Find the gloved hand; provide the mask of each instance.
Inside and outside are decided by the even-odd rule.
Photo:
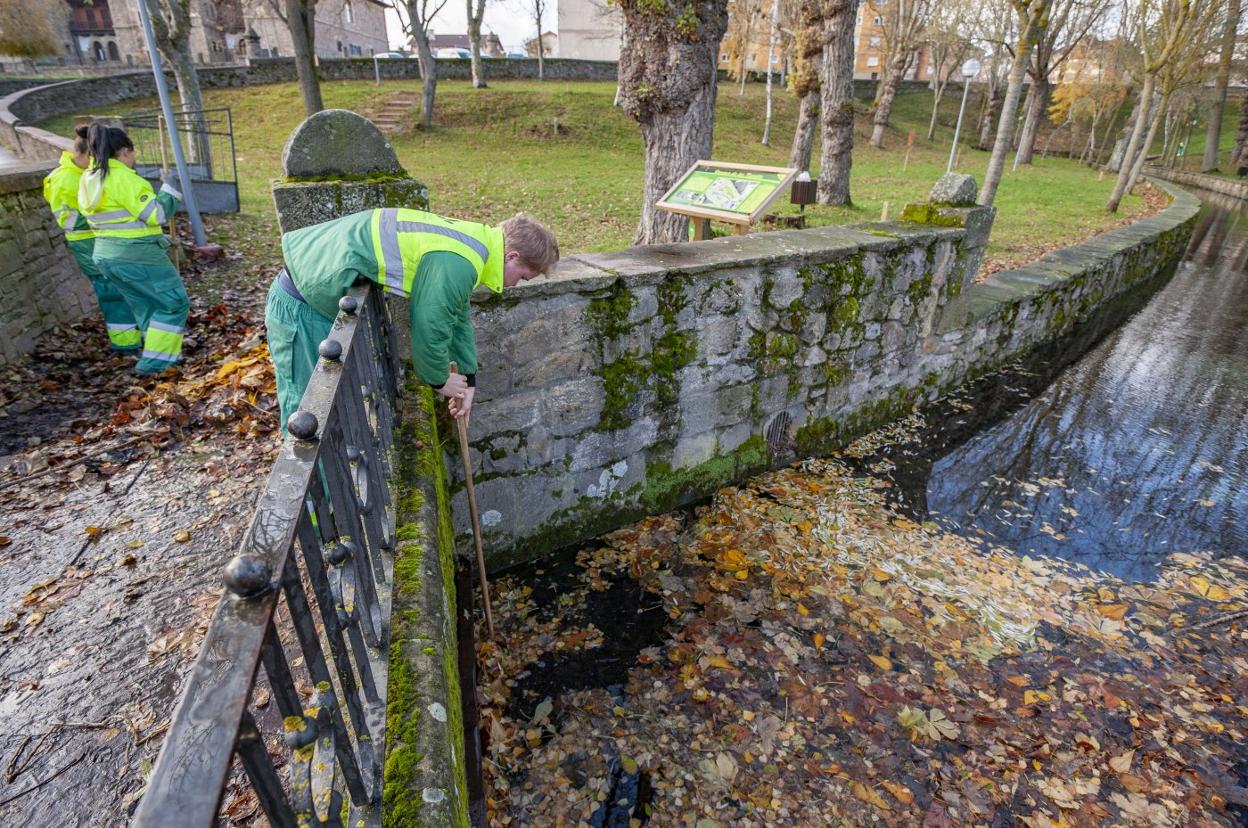
[[[170,167],[161,175],[162,190],[169,191],[181,198],[181,183],[176,167]]]
[[[466,427],[469,423],[469,419],[475,394],[475,387],[468,387],[461,397],[452,397],[448,405],[450,413],[453,417],[462,417]]]
[[[452,399],[462,397],[466,390],[468,390],[467,379],[464,375],[457,373],[451,373],[448,377],[447,381],[437,390],[439,394]]]

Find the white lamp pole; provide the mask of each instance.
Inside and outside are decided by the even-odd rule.
[[[971,81],[978,73],[980,69],[980,63],[972,57],[961,66],[961,73],[964,83],[964,88],[947,167],[946,173],[951,172],[954,165],[960,131]]]

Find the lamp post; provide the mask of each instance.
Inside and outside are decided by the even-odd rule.
[[[976,59],[972,58],[962,64],[960,71],[964,82],[964,88],[947,167],[946,173],[951,172],[954,165],[961,125],[965,109],[971,79],[977,75],[980,69],[980,64]]]
[[[206,237],[195,199],[188,168],[183,153],[170,102],[168,90],[154,36],[146,0],[139,0],[138,5],[139,15],[149,53],[158,95],[166,124],[169,126],[169,137],[182,189],[183,199],[190,221],[196,245],[206,245]]]

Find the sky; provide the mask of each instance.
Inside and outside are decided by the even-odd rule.
[[[496,32],[507,51],[523,51],[522,43],[535,35],[536,29],[529,3],[524,0],[488,0],[483,25],[483,33]],[[434,19],[431,27],[435,33],[450,34],[467,34],[467,0],[447,0],[446,4]],[[386,11],[388,35],[391,47],[406,50],[406,38],[403,34],[397,14],[392,8]],[[543,29],[551,31],[556,29],[557,0],[548,0],[547,9],[543,18]]]

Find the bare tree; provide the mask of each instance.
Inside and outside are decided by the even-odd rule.
[[[978,124],[978,138],[974,145],[980,150],[992,149],[999,114],[1008,80],[1014,47],[1018,39],[1018,18],[1009,0],[988,0],[973,18],[972,30],[980,34],[979,40],[987,49],[986,64],[981,70],[981,75],[984,79],[984,94]]]
[[[1050,79],[1060,75],[1062,68],[1074,50],[1082,44],[1086,44],[1088,35],[1103,22],[1110,5],[1110,0],[1052,0],[1048,26],[1035,45],[1028,68],[1031,83],[1027,98],[1023,129],[1016,154],[1015,164],[1030,164],[1041,124],[1047,111],[1053,84]]]
[[[296,72],[306,116],[310,116],[324,109],[315,60],[315,20],[318,0],[251,0],[253,6],[267,8],[284,22],[291,36]]]
[[[1218,153],[1223,118],[1241,11],[1241,0],[1228,0],[1223,30],[1223,35],[1214,92],[1214,98],[1210,112],[1206,135],[1204,155],[1201,168],[1201,172],[1210,172],[1218,169]]]
[[[1154,136],[1166,101],[1154,102],[1159,78],[1197,31],[1201,20],[1208,15],[1212,3],[1205,0],[1139,0],[1131,20],[1135,30],[1135,41],[1143,60],[1143,81],[1136,108],[1137,116],[1125,148],[1115,187],[1106,205],[1106,211],[1116,212],[1122,199],[1137,177]],[[1170,82],[1173,86],[1175,77],[1172,73]]]
[[[536,54],[538,61],[538,80],[544,80],[544,68],[545,46],[543,27],[544,17],[547,10],[548,0],[529,0],[531,13],[537,29],[536,40]]]
[[[478,89],[487,87],[481,55],[481,32],[486,3],[486,0],[466,0],[467,6],[467,24],[470,47],[472,81],[473,87]]]
[[[790,80],[794,94],[799,98],[799,115],[790,152],[789,167],[809,171],[815,134],[820,114],[820,82],[823,47],[822,21],[819,8],[820,0],[801,0],[796,11],[796,25],[794,37],[793,64]]]
[[[655,209],[654,205],[695,160],[711,156],[717,83],[716,69],[720,43],[727,25],[727,0],[702,0],[684,5],[657,5],[655,0],[619,0],[625,26],[619,63],[619,106],[640,125],[646,162],[641,215],[633,243],[648,244],[686,240],[688,223],[684,217]]]
[[[422,82],[422,110],[420,126],[424,129],[431,128],[433,119],[437,79],[437,69],[429,37],[430,26],[433,20],[446,4],[447,0],[399,0],[394,6],[403,31],[415,42]]]
[[[818,203],[831,205],[847,205],[852,203],[850,192],[854,117],[853,99],[854,33],[858,0],[824,0],[821,5],[821,26],[824,45],[820,86],[821,96],[821,167],[818,186]]]
[[[58,52],[60,45],[49,19],[49,7],[29,0],[0,0],[0,54],[33,59]]]
[[[1031,51],[1044,32],[1047,23],[1050,0],[1010,0],[1018,17],[1019,35],[1013,54],[1007,89],[997,127],[997,131],[984,182],[979,195],[979,205],[992,206],[1004,171],[1005,159],[1010,149],[1012,128]]]
[[[930,85],[933,96],[932,110],[926,135],[927,140],[933,140],[937,123],[939,107],[949,82],[971,52],[970,11],[965,0],[948,0],[934,5],[929,16],[925,37],[934,70]]]
[[[884,144],[884,135],[890,119],[892,105],[901,82],[913,60],[922,40],[933,0],[895,0],[884,5],[881,38],[884,54],[884,75],[878,87],[874,106],[873,129],[870,145],[881,149]]]
[[[767,76],[766,81],[766,109],[764,129],[761,144],[769,145],[773,108],[773,66],[776,54],[779,25],[780,0],[771,0],[770,27],[766,67]]]
[[[197,71],[192,60],[189,42],[191,27],[191,0],[144,0],[151,18],[153,33],[158,51],[173,73],[183,109],[190,113],[190,123],[194,131],[188,150],[192,161],[211,166],[210,146],[206,121],[203,114],[204,104]],[[172,133],[178,125],[168,125]]]
[[[728,57],[729,77],[738,82],[738,95],[744,95],[745,84],[749,74],[749,59],[754,30],[761,13],[761,0],[732,0],[729,4],[729,21],[727,30],[723,39],[724,49]]]

